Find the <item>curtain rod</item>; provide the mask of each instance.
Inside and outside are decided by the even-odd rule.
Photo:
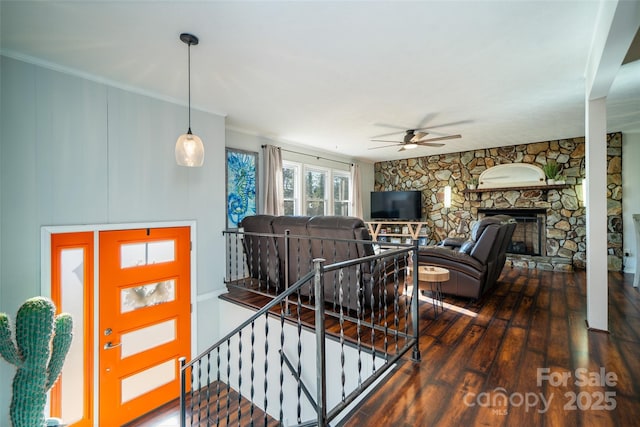
[[[346,162],[328,158],[323,157],[310,154],[306,153],[299,152],[278,147],[281,151],[283,151],[295,154],[307,156],[312,157],[314,157],[319,160],[321,159],[324,160],[331,161],[351,166],[354,164],[352,163]],[[265,149],[268,145],[262,145],[261,148]]]

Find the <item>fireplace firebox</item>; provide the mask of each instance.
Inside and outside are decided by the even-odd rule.
[[[503,214],[514,218],[517,224],[507,251],[509,254],[540,256],[546,255],[546,209],[525,209],[521,208],[499,209],[480,208],[478,211],[478,218]]]

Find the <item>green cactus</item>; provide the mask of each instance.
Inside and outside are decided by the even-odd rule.
[[[65,313],[55,316],[55,305],[46,297],[36,297],[28,300],[19,308],[16,318],[15,333],[15,344],[12,338],[10,318],[4,313],[0,313],[0,355],[17,368],[12,387],[13,392],[10,410],[10,416],[14,427],[37,427],[46,425],[44,411],[48,391],[58,378],[72,341],[72,316]]]

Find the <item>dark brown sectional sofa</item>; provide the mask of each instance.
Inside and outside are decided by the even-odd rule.
[[[373,242],[366,226],[361,218],[341,216],[286,216],[257,215],[243,218],[241,226],[245,233],[243,247],[251,277],[266,281],[280,292],[286,288],[286,284],[291,285],[313,269],[313,259],[322,258],[327,265],[374,255]],[[389,259],[364,261],[354,266],[325,274],[324,283],[325,301],[354,310],[359,308],[375,306],[387,301],[392,301],[397,280],[404,278],[405,259]],[[312,295],[312,289],[310,285],[301,288],[302,295]],[[287,229],[289,234],[286,247],[284,235]]]

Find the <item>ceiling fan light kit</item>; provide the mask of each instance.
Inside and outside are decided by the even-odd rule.
[[[191,108],[190,79],[190,49],[191,45],[196,45],[200,42],[197,37],[188,33],[183,33],[179,36],[181,41],[188,45],[188,131],[180,136],[176,142],[175,151],[175,158],[178,165],[189,167],[199,167],[203,165],[204,157],[204,148],[202,140],[198,136],[193,134],[191,130]]]

